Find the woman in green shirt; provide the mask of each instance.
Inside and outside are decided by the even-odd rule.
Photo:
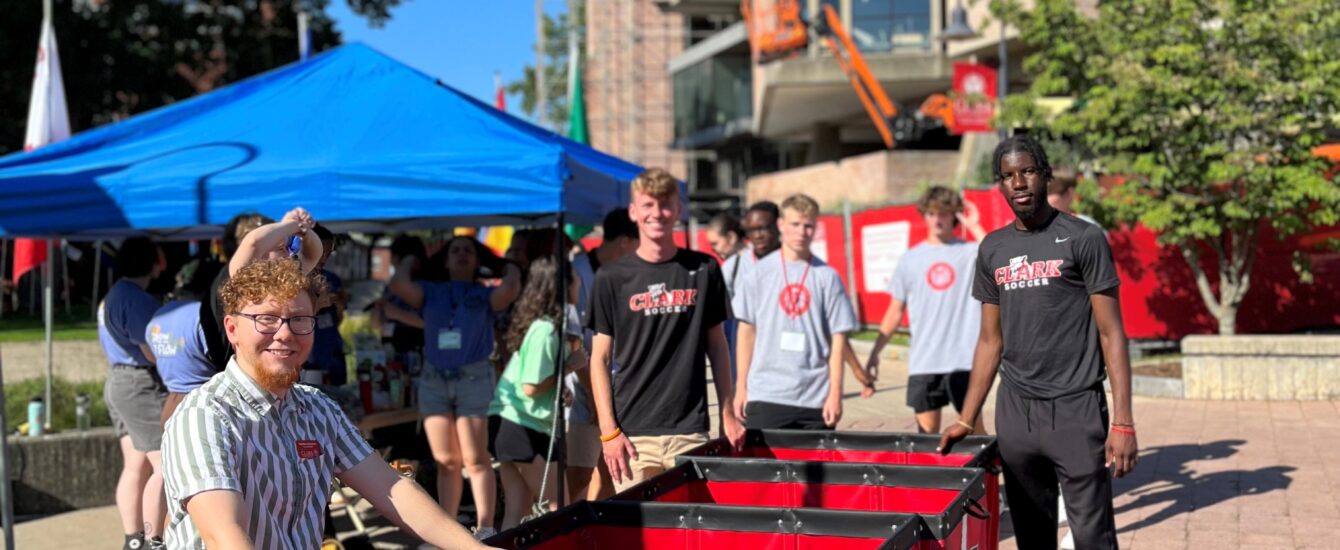
[[[557,344],[563,333],[555,320],[562,319],[558,300],[555,261],[549,258],[538,258],[531,263],[527,282],[513,313],[512,322],[502,341],[501,356],[510,358],[496,388],[490,411],[490,451],[499,462],[505,498],[505,507],[502,528],[508,529],[519,524],[538,497],[552,510],[556,509],[556,465],[549,465],[549,481],[541,492],[552,430],[556,385]],[[587,364],[579,339],[568,337],[565,342],[569,349],[568,371]],[[568,275],[568,303],[575,303],[580,282],[571,271]]]

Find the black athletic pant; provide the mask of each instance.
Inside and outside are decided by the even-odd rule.
[[[1050,400],[1026,399],[1003,381],[999,386],[995,413],[999,448],[1004,467],[1006,495],[1019,548],[1048,550],[1057,548],[1057,488],[1059,483],[1077,550],[1117,549],[1110,474],[1105,465],[1105,444],[1109,419],[1105,395],[1101,387]]]
[[[824,422],[822,409],[814,409],[778,404],[761,401],[751,401],[746,404],[745,412],[746,416],[746,428],[751,429],[785,429],[826,430],[830,429]]]

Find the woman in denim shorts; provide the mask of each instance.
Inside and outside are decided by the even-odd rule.
[[[487,414],[494,390],[495,370],[489,360],[494,344],[494,317],[516,299],[521,289],[521,274],[518,267],[500,260],[472,237],[456,237],[448,242],[444,267],[449,280],[443,282],[413,281],[410,276],[418,260],[413,256],[403,259],[390,284],[391,292],[412,307],[421,310],[424,323],[424,365],[418,391],[420,413],[424,416],[424,427],[438,471],[437,486],[439,502],[452,517],[458,514],[462,488],[461,468],[468,474],[477,510],[477,535],[484,538],[493,532],[496,487],[487,446],[488,438]],[[502,274],[502,284],[492,289],[479,283],[479,275],[484,261],[494,274]]]

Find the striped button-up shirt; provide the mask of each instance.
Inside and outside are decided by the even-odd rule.
[[[204,548],[201,536],[184,503],[193,496],[214,489],[241,493],[249,536],[257,549],[319,549],[323,538],[324,512],[331,493],[333,476],[356,466],[373,451],[335,403],[310,386],[296,385],[279,401],[242,371],[234,358],[222,373],[188,395],[167,423],[162,447],[164,480],[170,518],[166,541],[169,549]]]

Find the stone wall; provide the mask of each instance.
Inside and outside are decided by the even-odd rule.
[[[115,489],[122,465],[118,442],[111,428],[101,428],[82,432],[72,432],[34,438],[13,436],[7,439],[7,466],[12,488],[16,515],[47,514],[115,504]]]
[[[1340,336],[1289,336],[1245,335],[1241,336],[1191,336],[1184,338],[1181,345],[1183,356],[1182,363],[1186,397],[1192,399],[1253,400],[1340,400]]]
[[[874,206],[915,201],[919,186],[924,183],[948,184],[954,180],[959,155],[958,151],[881,151],[789,170],[751,177],[746,185],[747,205],[764,199],[778,202],[794,193],[806,193],[818,201],[825,212],[839,211],[843,200],[849,200],[854,207]]]
[[[98,340],[86,341],[58,341],[53,343],[53,375],[74,382],[99,381],[104,380],[109,367],[104,353]],[[46,372],[45,354],[46,350],[44,342],[19,342],[0,344],[0,361],[2,361],[4,380],[8,382],[44,377]]]

